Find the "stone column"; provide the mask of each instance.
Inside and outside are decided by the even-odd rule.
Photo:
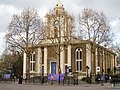
[[[91,48],[90,44],[86,44],[86,66],[90,67],[89,68],[88,74],[90,77],[91,67],[91,52],[90,48]]]
[[[68,45],[68,66],[71,66],[71,45]]]
[[[97,73],[98,61],[98,48],[95,49],[95,55],[96,53],[95,57],[96,55],[95,60],[95,68],[96,72],[95,72],[97,75],[98,71]]]
[[[23,79],[27,78],[26,77],[26,53],[24,51],[23,60]]]
[[[42,53],[41,48],[39,48],[37,49],[37,53],[36,66],[36,72],[39,77],[41,70],[40,72],[41,68],[41,65],[40,60],[41,62],[41,57]]]
[[[60,63],[61,73],[64,74],[65,72],[65,64],[64,66],[65,60],[65,54],[64,47],[61,48],[63,49],[60,53]]]
[[[48,75],[47,74],[47,47],[44,47],[44,76]]]

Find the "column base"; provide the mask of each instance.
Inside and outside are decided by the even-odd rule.
[[[91,83],[94,84],[95,84],[95,74],[91,74]]]

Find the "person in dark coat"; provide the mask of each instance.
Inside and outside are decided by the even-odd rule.
[[[23,80],[22,75],[19,76],[19,80],[18,84],[22,84],[22,78]]]

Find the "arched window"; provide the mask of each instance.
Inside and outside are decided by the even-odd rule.
[[[77,48],[75,53],[76,57],[75,56],[76,62],[76,71],[82,71],[82,49],[81,48]]]
[[[35,71],[35,52],[33,52],[32,54],[31,52],[30,59],[30,71]]]

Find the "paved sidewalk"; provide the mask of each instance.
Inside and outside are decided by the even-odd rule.
[[[0,90],[111,90],[109,89],[114,90],[116,90],[116,87],[111,87],[109,83],[105,83],[104,86],[102,86],[99,84],[88,84],[84,85],[86,84],[78,85],[68,85],[70,86],[66,85],[62,86],[64,85],[57,85],[53,84],[55,85],[42,84],[44,85],[38,84],[33,85],[35,84],[24,84],[10,83],[0,83]]]
[[[28,83],[26,84],[23,80],[23,83],[22,84],[18,84],[18,81],[14,82],[16,83],[12,82],[11,84],[11,81],[7,81],[7,82],[2,81],[1,83],[0,81],[0,84],[4,84],[17,85],[26,85],[24,86],[28,85],[29,87],[29,85],[36,86],[46,86],[55,87],[53,86],[60,87],[95,87],[99,88],[97,87],[104,88],[120,88],[120,85],[119,85],[115,87],[111,86],[113,85],[109,83],[104,83],[103,87],[101,84],[89,84],[85,82],[81,81],[80,83],[79,81],[79,85],[75,85],[71,84],[67,85],[69,84],[64,84],[64,86],[61,82],[60,86],[57,82],[52,85],[50,84],[52,83],[43,83],[45,84],[38,83],[32,84],[34,83]],[[0,88],[0,90],[1,90],[1,89]]]

